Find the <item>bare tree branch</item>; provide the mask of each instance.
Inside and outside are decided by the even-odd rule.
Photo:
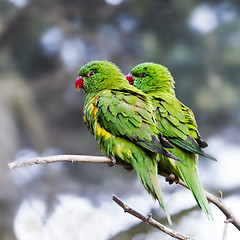
[[[147,217],[138,212],[130,207],[117,197],[118,196],[113,195],[112,200],[116,202],[119,206],[123,208],[124,212],[126,212],[138,218],[143,221],[148,223],[154,227],[169,235],[174,238],[182,240],[193,240],[193,239],[187,236],[185,236],[167,227],[153,219],[151,214]]]
[[[27,160],[22,161],[12,162],[8,164],[8,169],[12,169],[22,167],[24,167],[37,164],[42,164],[60,162],[79,162],[100,163],[108,163],[109,165],[113,165],[115,164],[111,158],[99,156],[74,155],[54,155],[56,156],[38,157]],[[240,232],[240,222],[222,200],[221,197],[219,198],[206,191],[205,192],[206,196],[208,200],[209,201],[216,205],[223,213],[226,217],[228,222],[232,223]],[[132,169],[131,165],[128,164],[120,161],[115,162],[117,165],[121,165],[128,169]],[[163,172],[159,172],[159,174],[167,178],[170,176],[167,173]],[[186,184],[183,181],[179,180],[178,183],[186,188],[188,188]]]
[[[60,162],[80,162],[99,163],[112,163],[112,160],[109,158],[101,156],[97,156],[79,155],[54,155],[56,156],[37,157],[21,161],[18,161],[12,162],[8,164],[8,168],[9,170],[22,167],[26,167],[31,165],[40,164],[44,164]]]

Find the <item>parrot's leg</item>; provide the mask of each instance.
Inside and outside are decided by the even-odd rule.
[[[175,181],[176,184],[179,183],[179,178],[175,173],[171,172],[165,179],[165,181],[169,183],[170,185],[174,183]]]

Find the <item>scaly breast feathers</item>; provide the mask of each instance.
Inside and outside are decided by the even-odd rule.
[[[112,144],[112,141],[114,137],[113,135],[104,129],[101,125],[98,120],[98,110],[97,103],[98,97],[96,96],[94,97],[89,97],[85,103],[84,110],[84,121],[88,127],[90,131],[95,137],[95,138],[99,145],[102,151],[107,155],[109,155],[109,146],[113,145]]]

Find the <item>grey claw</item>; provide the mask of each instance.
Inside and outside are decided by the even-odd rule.
[[[117,162],[115,158],[113,156],[109,156],[109,159],[110,157],[112,161],[113,162],[109,163],[108,164],[109,167],[113,167],[116,163]]]

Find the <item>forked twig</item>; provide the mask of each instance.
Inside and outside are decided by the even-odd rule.
[[[112,200],[116,202],[119,206],[123,208],[124,212],[126,212],[138,218],[144,222],[148,223],[154,227],[169,235],[174,238],[182,240],[193,240],[193,239],[187,236],[185,236],[165,226],[159,222],[153,219],[151,214],[147,217],[135,210],[130,207],[117,197],[118,196],[113,195]]]

